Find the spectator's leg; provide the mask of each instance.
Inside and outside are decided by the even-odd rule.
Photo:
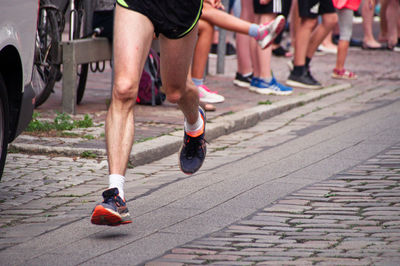
[[[318,47],[327,35],[334,27],[337,23],[338,19],[336,13],[327,13],[322,15],[322,23],[319,24],[312,33],[309,45],[307,49],[307,51],[306,55],[308,58],[312,58],[314,54]]]
[[[236,17],[224,11],[214,8],[210,4],[204,3],[203,11],[201,18],[205,20],[214,25],[229,31],[233,31],[239,33],[248,34],[250,27],[251,23]]]
[[[248,74],[253,72],[253,63],[256,56],[255,53],[255,49],[251,49],[252,38],[247,34],[238,33],[236,36],[236,46],[237,56],[238,72],[243,75]],[[253,0],[241,0],[241,14],[240,19],[251,22],[254,21]]]
[[[374,12],[374,5],[370,5],[369,0],[363,0],[362,3],[362,9],[361,7],[362,16],[363,22],[362,20],[364,34],[363,41],[363,46],[366,48],[380,48],[381,44],[375,39],[372,28]]]
[[[300,24],[296,29],[295,45],[294,60],[294,65],[297,66],[304,66],[306,62],[305,60],[308,48],[311,35],[312,31],[314,27],[317,22],[317,19],[311,18],[300,18]]]
[[[380,28],[379,39],[378,37],[379,42],[387,42],[387,23],[386,12],[387,8],[388,0],[380,0],[380,6],[381,4],[380,13]]]
[[[213,38],[214,26],[204,20],[200,19],[198,26],[198,39],[196,44],[194,53],[191,73],[193,78],[198,79],[203,79],[206,66],[208,58],[208,53],[209,53]]]
[[[271,62],[272,50],[272,46],[266,47],[268,48],[262,49],[259,45],[256,49],[256,53],[258,60],[259,73],[256,77],[264,78],[269,79],[272,77],[271,72]],[[271,13],[273,14],[256,14],[257,24],[262,24],[267,23],[273,20],[276,16],[276,14]]]
[[[336,69],[341,70],[343,70],[350,42],[350,40],[352,33],[352,31],[353,11],[349,9],[340,9],[342,10],[338,10],[339,21],[340,35],[340,39],[338,45],[338,50],[336,64]]]
[[[387,13],[386,12],[387,21],[388,33],[387,37],[388,41],[388,48],[392,48],[396,45],[398,40],[397,23],[400,16],[400,5],[398,0],[388,0]]]

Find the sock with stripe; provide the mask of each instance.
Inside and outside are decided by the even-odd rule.
[[[184,125],[184,127],[186,134],[190,135],[188,136],[196,137],[202,134],[203,132],[204,121],[203,120],[200,114],[200,112],[197,121],[193,124],[189,124],[185,119]]]

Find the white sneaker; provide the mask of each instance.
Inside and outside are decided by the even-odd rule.
[[[337,49],[338,51],[337,47],[333,48],[329,48],[324,46],[325,45],[320,44],[318,47],[318,51],[319,50],[323,52],[328,53],[337,54]]]
[[[217,94],[217,92],[215,92],[211,91],[208,87],[204,85],[199,85],[201,86],[198,86],[200,101],[206,103],[220,103],[224,101],[226,99],[221,95]]]
[[[269,46],[285,27],[285,19],[283,15],[278,15],[273,21],[260,25],[260,27],[258,31],[258,35],[256,39],[261,48],[263,49]]]

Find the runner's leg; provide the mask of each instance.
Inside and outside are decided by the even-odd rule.
[[[129,10],[117,5],[115,15],[114,38],[113,48],[114,50],[114,80],[111,104],[108,111],[106,121],[106,137],[109,167],[110,174],[114,174],[125,175],[127,164],[133,143],[134,133],[134,113],[133,108],[136,100],[141,73],[150,47],[153,35],[154,29],[152,24],[148,18],[139,13]]]
[[[169,39],[162,35],[160,35],[160,48],[161,70],[161,76],[163,83],[163,87],[166,93],[167,100],[173,103],[177,103],[189,124],[194,124],[198,120],[199,112],[199,100],[198,91],[192,82],[187,82],[188,72],[193,56],[194,49],[197,38],[197,25],[191,32],[181,39]]]

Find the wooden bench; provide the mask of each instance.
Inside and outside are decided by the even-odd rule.
[[[62,84],[62,111],[71,114],[76,114],[77,82],[77,69],[78,65],[87,63],[107,60],[111,60],[112,56],[112,46],[106,38],[98,37],[95,38],[81,39],[70,41],[66,41],[61,43],[62,49],[63,79]]]

